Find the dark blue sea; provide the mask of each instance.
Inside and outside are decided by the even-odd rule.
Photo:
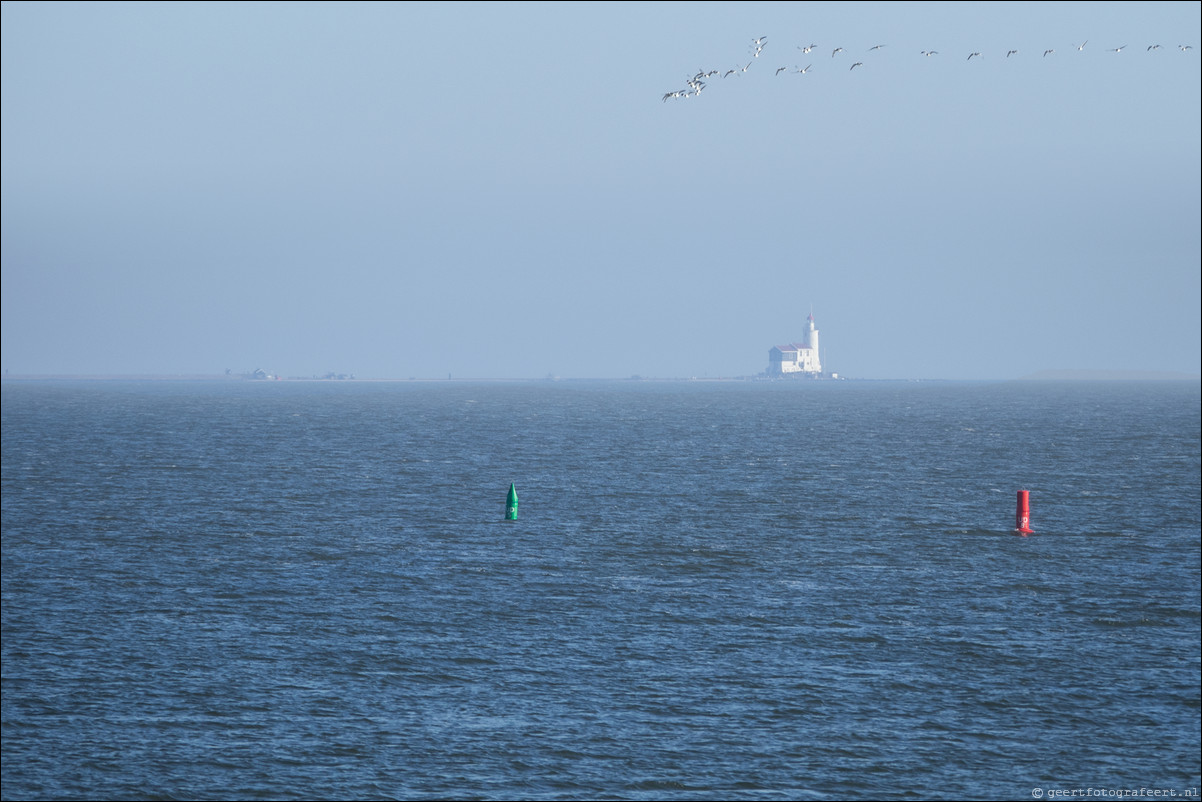
[[[2,386],[2,795],[4,799],[927,799],[1198,798],[1202,769],[1200,591],[1200,390],[1197,382],[1015,383],[538,381],[502,382],[5,381]],[[1017,490],[1029,490],[1033,536],[1013,535]],[[518,520],[504,520],[510,483],[519,493]]]

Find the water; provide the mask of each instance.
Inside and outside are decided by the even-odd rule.
[[[1032,799],[1032,789],[1167,790],[1197,798],[1200,769],[1200,396],[1198,384],[982,384],[835,382],[523,382],[502,383],[4,382],[3,387],[3,798],[262,799],[334,798],[633,799]],[[1030,490],[1033,537],[1013,536],[1015,491]],[[518,521],[502,520],[510,481],[521,495]]]

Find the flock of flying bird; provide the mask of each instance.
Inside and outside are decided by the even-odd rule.
[[[762,36],[753,40],[750,49],[752,59],[742,66],[737,65],[729,70],[700,70],[686,80],[687,88],[664,93],[662,100],[681,99],[700,95],[706,85],[706,79],[719,75],[724,79],[732,75],[736,76],[747,72],[760,56],[767,44],[767,36]],[[796,46],[803,55],[808,55],[817,47],[816,43],[805,46]],[[801,75],[810,72],[814,65],[812,63],[804,67],[796,67],[791,71]],[[832,59],[847,51],[842,47],[835,47],[830,54]],[[973,51],[967,57],[966,61],[983,57],[981,51]],[[1071,45],[1079,52],[1085,50],[1089,40],[1085,40],[1080,44]],[[1120,53],[1127,48],[1127,44],[1113,48],[1108,48],[1109,52]],[[939,55],[939,51],[922,50],[921,55],[928,57]],[[1147,52],[1163,49],[1161,44],[1153,44],[1146,47]],[[852,70],[864,66],[864,62],[856,60],[848,69]],[[779,75],[790,70],[787,66],[777,67],[774,74]],[[1006,52],[1005,59],[1019,54],[1020,50],[1012,49]],[[879,44],[869,48],[867,52],[882,50],[887,45]],[[1056,51],[1050,48],[1043,51],[1042,58],[1053,55]],[[1193,50],[1193,45],[1182,45],[1177,46],[1183,52]]]

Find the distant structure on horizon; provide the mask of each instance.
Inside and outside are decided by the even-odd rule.
[[[815,325],[812,311],[807,318],[808,323],[805,340],[799,343],[793,343],[772,347],[769,352],[769,362],[767,373],[771,378],[792,374],[799,374],[815,378],[823,374],[819,354],[819,332]]]

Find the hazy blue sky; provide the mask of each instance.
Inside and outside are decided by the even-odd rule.
[[[1129,369],[1200,372],[1200,96],[1200,3],[640,3],[634,4],[4,3],[2,24],[2,368],[13,373],[216,373],[260,368],[291,377],[344,371],[360,377],[727,377],[762,372],[771,346],[801,339],[811,307],[821,333],[825,367],[856,378],[1008,378],[1046,369]],[[749,64],[748,72],[708,78],[701,96],[661,100],[698,72]],[[758,59],[750,43],[768,37]]]

